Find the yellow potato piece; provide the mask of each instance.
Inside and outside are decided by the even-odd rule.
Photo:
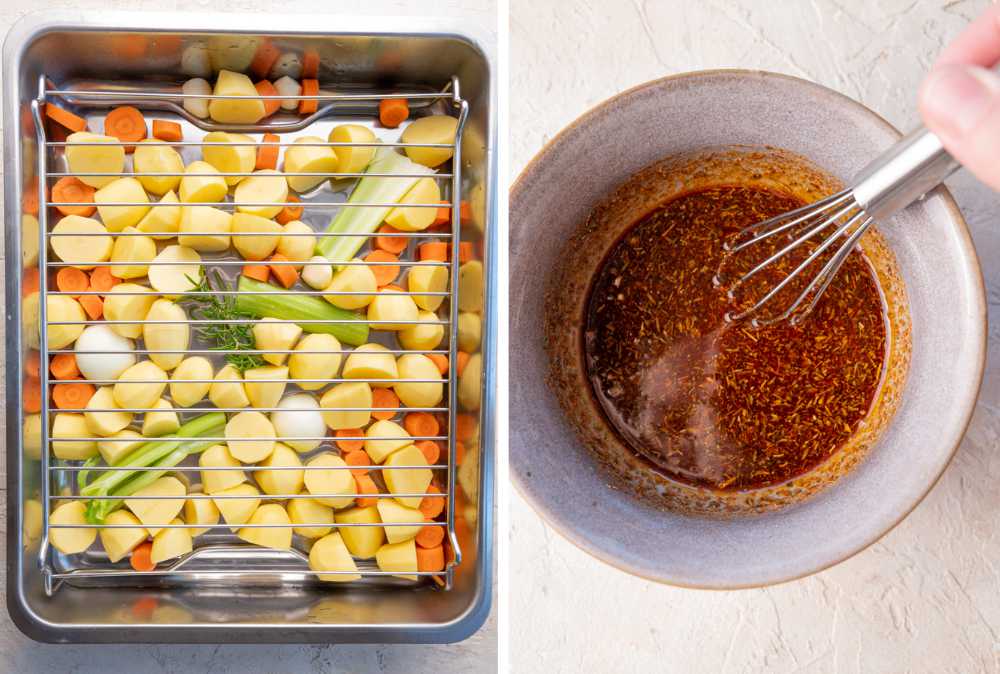
[[[482,355],[477,353],[471,356],[459,378],[457,397],[459,404],[465,410],[474,412],[480,410],[481,394]]]
[[[322,138],[315,136],[305,136],[295,140],[293,145],[286,149],[284,157],[284,173],[316,173],[320,175],[308,176],[287,176],[288,187],[300,193],[309,191],[329,178],[329,174],[337,172],[339,164],[337,156],[332,148],[328,146],[304,146],[300,143],[325,143]]]
[[[463,312],[459,314],[458,325],[458,337],[457,341],[459,349],[471,354],[478,351],[481,340],[481,333],[482,327],[480,318],[477,314],[469,312]]]
[[[117,382],[114,386],[114,398],[119,407],[127,409],[134,408],[151,408],[157,403],[166,388],[168,381],[166,372],[150,360],[139,362],[125,370],[119,377]]]
[[[372,329],[380,330],[399,331],[407,328],[418,319],[419,310],[412,297],[403,294],[395,290],[383,289],[375,295],[367,310],[367,318],[372,324]]]
[[[218,524],[220,513],[213,500],[209,498],[190,498],[185,502],[184,513],[184,519],[189,524],[201,524],[210,525],[203,528],[190,529],[189,532],[192,537],[198,536],[210,531],[212,525]],[[205,496],[198,492],[193,492],[188,496]]]
[[[121,336],[133,339],[140,337],[142,330],[142,322],[157,297],[151,288],[133,283],[122,283],[113,287],[105,296],[103,309],[105,321],[129,321],[126,323],[114,324],[109,327]]]
[[[312,257],[316,247],[317,240],[310,226],[298,220],[292,220],[285,225],[277,246],[277,252],[283,255],[291,261],[306,262]],[[303,265],[294,265],[296,269],[301,269]]]
[[[371,418],[370,409],[373,403],[372,389],[369,384],[362,382],[345,382],[334,386],[324,393],[320,400],[320,405],[324,422],[333,430],[362,428],[368,424]],[[364,408],[354,411],[329,411],[323,408]]]
[[[317,572],[344,572],[342,573],[318,573],[317,578],[322,581],[333,582],[347,582],[361,579],[361,575],[357,573],[357,566],[340,533],[336,532],[324,536],[315,542],[310,550],[309,559],[310,569]]]
[[[51,437],[53,438],[52,451],[56,458],[66,460],[85,460],[97,454],[97,444],[93,441],[65,440],[57,441],[62,438],[90,438],[93,434],[88,425],[83,414],[61,412],[56,414],[52,426]]]
[[[242,465],[237,459],[232,456],[225,445],[217,444],[206,449],[199,457],[199,466],[203,468],[225,468],[230,467],[234,470],[202,470],[201,475],[203,492],[207,494],[214,494],[230,489],[246,482],[246,473],[240,469]]]
[[[149,531],[150,535],[155,536],[165,524],[171,523],[184,506],[186,490],[184,484],[174,477],[166,476],[158,479],[151,484],[137,491],[130,497],[125,500],[125,505]]]
[[[227,364],[215,376],[215,380],[210,386],[208,394],[211,401],[217,408],[241,408],[249,405],[249,400],[246,394],[241,375],[239,371],[231,365]]]
[[[346,379],[385,380],[387,381],[373,381],[369,384],[373,387],[390,387],[398,376],[395,358],[386,347],[376,343],[369,343],[357,347],[345,360],[341,376]]]
[[[161,411],[145,413],[142,428],[142,434],[146,437],[158,437],[176,432],[180,426],[179,418],[177,414],[170,403],[164,399],[160,399],[152,406]]]
[[[119,509],[108,514],[104,523],[108,525],[117,525],[112,528],[105,528],[98,531],[103,546],[108,555],[110,563],[114,563],[126,557],[133,549],[146,540],[148,533],[141,525],[138,519],[131,513],[123,509]],[[117,528],[123,525],[136,525],[128,528]]]
[[[252,330],[256,347],[260,350],[275,350],[286,351],[292,349],[304,330],[297,324],[268,317],[266,317],[255,323]],[[282,365],[288,357],[288,353],[265,353],[261,358],[274,365]]]
[[[386,544],[380,547],[376,554],[376,562],[380,570],[390,572],[399,577],[411,580],[417,580],[417,576],[405,572],[418,572],[416,549],[414,541],[408,540],[403,542]]]
[[[252,525],[257,524],[277,525],[288,524],[288,527],[272,526],[255,528],[247,527],[241,528],[237,533],[238,537],[250,543],[263,547],[275,549],[287,549],[291,548],[292,532],[291,521],[288,514],[281,505],[274,503],[259,506],[246,524]]]
[[[291,523],[298,525],[327,523],[331,526],[295,526],[293,532],[306,538],[320,538],[331,532],[334,521],[334,512],[331,507],[321,504],[312,499],[305,498],[289,499],[287,509]]]
[[[37,266],[39,249],[39,238],[40,224],[37,218],[30,214],[23,214],[21,220],[21,231],[22,265],[25,268]]]
[[[26,458],[36,461],[41,459],[41,414],[26,414],[24,418],[22,440],[23,450]]]
[[[202,161],[194,161],[185,168],[185,175],[181,178],[179,192],[180,201],[184,203],[200,203],[219,202],[223,201],[228,193],[228,186],[224,178],[218,175],[219,171],[209,163]]]
[[[134,262],[139,263],[134,265],[114,265],[110,267],[111,275],[121,279],[141,278],[147,275],[148,264],[141,264],[151,262],[156,256],[156,244],[151,237],[139,235],[140,231],[136,228],[131,226],[123,228],[122,232],[128,235],[116,237],[110,260],[117,263],[124,262]]]
[[[394,385],[394,389],[401,402],[408,407],[435,407],[443,400],[443,382],[440,371],[430,358],[422,354],[405,354],[398,359],[397,364],[400,379],[410,379],[435,380],[427,383],[399,382]]]
[[[241,525],[247,523],[260,504],[260,493],[256,487],[247,482],[213,494],[213,499],[223,518],[233,532],[237,531]]]
[[[79,179],[86,184],[96,188],[100,188],[114,181],[115,177],[105,176],[91,176],[86,173],[123,173],[125,162],[125,151],[123,145],[112,145],[119,143],[118,138],[85,132],[75,132],[68,137],[65,152],[69,172],[76,174]],[[83,145],[79,143],[108,143],[107,147],[100,145]]]
[[[340,308],[351,310],[357,309],[367,306],[372,300],[377,290],[377,282],[373,272],[369,266],[349,265],[335,272],[329,285],[325,290],[328,294],[323,296],[327,301]],[[353,292],[369,293],[365,295],[340,295],[335,293]],[[362,262],[356,257],[353,262]]]
[[[273,451],[275,444],[275,430],[269,419],[262,412],[252,411],[245,411],[236,414],[230,418],[225,427],[225,435],[230,453],[239,460],[245,463],[255,463],[268,457]]]
[[[255,172],[237,185],[234,194],[234,202],[238,211],[266,218],[274,218],[284,207],[288,194],[288,184],[281,173],[273,169],[262,169]],[[276,206],[251,205],[267,203],[280,204]]]
[[[339,352],[342,348],[340,342],[333,335],[322,333],[312,333],[305,336],[295,347],[296,352],[307,352],[312,351],[321,353],[293,353],[290,357],[288,363],[288,371],[292,379],[330,379],[335,378],[341,364],[342,356]],[[301,382],[297,385],[302,389],[311,391],[323,388],[326,384],[322,382]]]
[[[229,246],[232,223],[232,214],[212,206],[189,206],[183,208],[178,233],[178,243],[182,246],[186,246],[201,252],[221,252],[227,250]]]
[[[416,119],[404,129],[400,137],[401,142],[408,143],[433,144],[449,144],[454,145],[457,131],[458,119],[453,117],[444,115],[434,115]],[[453,148],[406,147],[405,152],[412,161],[433,168],[437,167],[452,157],[454,153]]]
[[[354,502],[354,496],[337,496],[341,494],[356,494],[356,484],[350,470],[344,469],[347,465],[342,458],[329,452],[326,452],[315,456],[307,462],[304,474],[304,483],[307,490],[318,503],[335,508],[345,508]]]
[[[395,422],[388,420],[378,420],[365,431],[366,438],[364,445],[364,449],[374,463],[381,464],[394,452],[405,446],[412,444],[411,436],[404,428]]]
[[[161,323],[148,323],[143,325],[143,339],[147,350],[184,351],[190,346],[190,326],[186,322],[188,317],[181,306],[167,299],[157,299],[152,305],[146,315],[146,321],[175,321],[171,324]],[[155,364],[168,372],[178,366],[184,357],[184,353],[153,353],[148,356]]]
[[[133,166],[136,173],[150,174],[157,173],[172,173],[179,174],[174,176],[165,176],[143,175],[138,178],[144,189],[149,192],[158,195],[164,195],[176,189],[180,182],[181,178],[180,174],[184,172],[184,165],[182,157],[173,147],[158,139],[151,138],[140,141],[137,145],[133,157]]]
[[[215,121],[225,124],[254,124],[265,116],[265,108],[262,99],[258,97],[242,99],[213,99],[208,103],[210,117]],[[259,96],[250,78],[241,73],[225,70],[221,70],[218,75],[213,93],[218,96]],[[226,50],[227,57],[226,61],[230,61]]]
[[[49,523],[50,527],[49,540],[52,545],[63,554],[75,554],[87,550],[97,537],[97,530],[93,528],[62,528],[58,525],[88,525],[85,515],[85,502],[80,500],[72,500],[56,507],[50,514]]]
[[[377,551],[384,541],[384,531],[382,527],[376,526],[339,526],[339,531],[347,548],[353,556],[362,559],[369,559],[375,556]],[[339,525],[364,524],[376,524],[380,522],[378,511],[375,506],[361,508],[356,507],[336,512],[334,521]]]
[[[425,177],[419,179],[399,201],[400,205],[393,209],[385,218],[385,222],[401,231],[421,231],[427,229],[433,222],[437,212],[436,208],[416,206],[406,206],[406,204],[439,204],[441,200],[441,193],[437,180],[432,177]]]
[[[70,296],[60,295],[49,295],[46,301],[48,326],[47,331],[48,349],[61,349],[70,345],[80,336],[86,326],[80,323],[89,319],[80,304]],[[74,324],[54,324],[60,322],[71,322]]]
[[[287,367],[270,365],[245,370],[243,374],[245,391],[252,407],[272,408],[276,407],[282,396],[286,387],[289,371]]]
[[[338,160],[337,171],[343,173],[360,173],[366,169],[374,157],[377,148],[373,146],[367,147],[337,147],[333,148]],[[343,124],[333,128],[328,136],[328,141],[340,143],[373,143],[377,141],[376,135],[367,127],[355,124]]]
[[[149,211],[137,225],[137,229],[143,232],[150,233],[155,240],[168,240],[177,234],[181,216],[181,208],[179,199],[176,193],[172,190],[165,193],[158,202],[160,205],[152,206]],[[164,204],[177,204],[175,205],[162,205]]]
[[[36,291],[30,293],[23,298],[21,315],[22,317],[22,331],[26,345],[30,348],[36,349],[40,348],[40,293]]]
[[[254,473],[258,485],[263,492],[270,495],[296,495],[301,490],[304,482],[304,471],[300,470],[261,470]],[[277,442],[271,455],[259,463],[260,467],[272,468],[277,467],[301,467],[302,463],[297,453],[287,445]]]
[[[179,383],[171,380],[169,384],[171,398],[174,404],[180,407],[189,407],[201,401],[208,393],[212,383],[208,381],[201,383]],[[213,370],[210,361],[206,358],[199,356],[184,358],[171,375],[172,380],[184,380],[192,379],[207,380],[213,379]]]
[[[447,292],[449,277],[448,268],[439,266],[428,266],[424,267],[412,267],[407,276],[407,287],[410,292],[417,293]],[[444,295],[414,295],[412,298],[415,304],[421,309],[432,312],[437,310],[445,299]]]
[[[97,448],[103,458],[108,465],[112,465],[148,441],[141,434],[133,430],[127,428],[108,436],[108,440],[97,442]]]
[[[424,520],[422,512],[416,508],[411,508],[401,505],[393,499],[385,498],[379,498],[376,505],[382,522],[386,524],[385,528],[386,538],[390,544],[403,542],[414,538],[422,528]],[[398,525],[389,526],[401,522],[407,526]]]
[[[484,273],[482,261],[472,260],[461,265],[459,272],[459,311],[481,313],[483,309],[484,295]]]
[[[393,493],[407,493],[412,494],[425,493],[432,480],[432,471],[428,469],[387,469],[383,471],[383,478],[389,491]],[[412,466],[427,465],[424,455],[415,445],[409,445],[396,451],[385,460],[385,466]],[[405,506],[412,508],[419,508],[422,497],[417,496],[407,497],[397,496],[396,501]]]
[[[210,164],[221,173],[251,173],[254,169],[256,161],[256,145],[240,145],[234,143],[255,143],[252,138],[243,134],[220,132],[210,132],[203,137],[202,153],[204,161]],[[236,185],[244,180],[245,176],[227,176],[223,178],[229,186]],[[219,145],[210,145],[217,142]]]
[[[39,500],[33,499],[26,499],[23,504],[23,534],[22,541],[25,548],[33,547],[33,543],[37,542],[41,537],[43,526],[43,509]]]
[[[232,217],[232,244],[244,259],[258,261],[267,259],[274,251],[278,244],[283,227],[276,222],[267,218],[243,212],[237,212]],[[269,233],[274,236],[264,236]]]
[[[151,562],[157,564],[163,561],[184,555],[192,551],[193,547],[192,535],[187,528],[178,526],[176,527],[160,529],[153,537],[151,553]],[[175,518],[168,524],[175,525],[184,525],[183,521]]]
[[[104,236],[108,231],[104,225],[95,219],[70,214],[60,219],[53,228],[50,244],[57,257],[64,262],[80,262],[75,268],[88,270],[110,259],[115,241],[110,235]]]
[[[100,217],[109,232],[121,232],[124,228],[134,226],[140,222],[150,209],[148,197],[142,185],[136,178],[127,177],[117,179],[96,191],[94,195],[94,200]],[[109,203],[130,203],[135,205],[114,206]]]
[[[106,437],[114,436],[131,424],[134,413],[128,411],[94,412],[89,411],[84,413],[86,425],[91,434]],[[86,409],[109,409],[114,410],[121,407],[115,400],[112,386],[100,386],[95,392],[86,405]]]
[[[418,315],[419,323],[409,326],[404,330],[397,332],[397,338],[403,349],[427,351],[438,348],[444,338],[444,326],[437,323],[440,319],[435,313],[428,311],[420,311]]]
[[[190,247],[179,245],[170,245],[165,247],[154,259],[148,273],[149,282],[153,288],[169,297],[175,297],[193,289],[202,279],[201,257],[197,251]],[[191,264],[155,264],[185,262]]]

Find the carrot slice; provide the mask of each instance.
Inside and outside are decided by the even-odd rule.
[[[152,543],[148,541],[142,543],[134,549],[130,557],[130,563],[133,569],[140,572],[153,571],[156,567],[151,558],[151,553]]]
[[[352,428],[350,429],[337,429],[336,434],[337,439],[336,443],[342,451],[350,453],[357,451],[362,450],[364,444],[364,440],[346,440],[342,438],[355,438],[364,436],[364,431],[360,428]]]
[[[462,373],[470,358],[470,354],[459,350],[456,354],[456,372],[460,377]]]
[[[259,78],[265,78],[270,72],[275,63],[280,56],[280,50],[275,46],[270,38],[265,38],[258,46],[250,65],[250,71]]]
[[[417,570],[421,572],[443,571],[445,564],[443,546],[440,545],[432,548],[416,547],[417,565]]]
[[[284,225],[293,220],[297,220],[301,217],[304,210],[302,206],[285,206],[278,214],[275,219],[278,223]],[[289,194],[286,199],[289,204],[300,203],[300,198],[294,194]]]
[[[409,241],[407,237],[385,236],[377,236],[375,239],[375,245],[377,248],[396,255],[402,253],[407,247]],[[389,225],[384,224],[377,230],[381,233],[388,233],[393,234],[400,233],[400,231]]]
[[[415,445],[421,452],[429,465],[435,465],[440,457],[441,448],[437,442],[429,440],[422,441],[418,441]]]
[[[272,98],[279,95],[278,91],[270,81],[263,79],[255,84],[255,88],[259,95],[263,98],[263,102],[265,110],[265,118],[273,115],[280,107],[280,100]]]
[[[477,424],[476,418],[468,414],[459,414],[456,418],[456,439],[461,442],[465,442],[471,439],[476,432]]]
[[[379,119],[381,124],[388,128],[396,128],[409,117],[409,108],[406,99],[382,99],[379,104]]]
[[[242,267],[242,274],[247,277],[261,282],[266,283],[270,276],[270,271],[267,265],[249,264]]]
[[[286,265],[279,264],[275,265],[269,265],[271,271],[277,279],[286,289],[292,287],[297,282],[299,275],[292,265]],[[278,252],[271,256],[270,260],[276,262],[289,262],[288,258]]]
[[[432,414],[424,412],[412,412],[405,415],[403,425],[406,431],[412,436],[437,436],[440,429],[437,421]]]
[[[444,538],[444,528],[439,526],[425,526],[420,529],[415,539],[415,542],[417,546],[427,549],[434,548],[442,545]]]
[[[24,411],[28,413],[37,413],[41,411],[42,402],[41,391],[41,383],[39,378],[33,377],[26,377],[23,384],[23,393],[22,402]]]
[[[172,121],[155,119],[152,123],[152,137],[169,142],[178,142],[183,140],[183,132],[180,124]]]
[[[397,265],[374,265],[371,268],[376,280],[376,285],[380,287],[388,285],[392,283],[400,273],[400,267]],[[399,258],[397,256],[382,250],[373,250],[363,259],[367,262],[398,262]]]
[[[301,95],[306,96],[316,96],[319,92],[319,87],[318,80],[314,79],[303,79],[301,83]],[[300,101],[298,109],[299,114],[313,114],[318,108],[318,100],[314,99],[304,99]]]
[[[101,292],[109,292],[113,287],[122,281],[111,274],[111,269],[107,266],[100,266],[95,268],[91,271],[90,280],[91,289]]]
[[[69,293],[77,293],[87,291],[90,285],[89,279],[86,273],[78,269],[71,267],[62,267],[56,275],[56,283],[59,291]]]
[[[426,496],[421,499],[419,508],[426,518],[433,519],[440,515],[444,510],[446,503],[446,498],[439,496]],[[441,493],[441,490],[433,484],[427,487],[427,493]]]
[[[475,257],[473,243],[464,241],[459,243],[459,262],[464,263],[476,258]]]
[[[87,123],[85,119],[63,108],[54,105],[50,103],[46,103],[45,108],[45,114],[51,120],[72,131],[77,132],[87,129]]]
[[[465,446],[461,441],[456,441],[455,446],[455,463],[458,467],[463,463],[465,454]]]
[[[376,388],[372,390],[372,408],[396,408],[400,406],[400,401],[396,394],[390,389],[386,388]],[[371,416],[379,420],[387,420],[392,418],[398,413],[395,411],[377,411],[373,409]]]
[[[81,375],[78,368],[74,354],[62,353],[54,356],[49,365],[50,372],[56,379],[67,380],[77,378]]]
[[[132,106],[120,106],[111,110],[105,118],[104,123],[104,135],[112,136],[123,142],[133,141],[137,142],[147,137],[146,120],[140,111]],[[129,145],[124,147],[127,154],[134,151],[134,146]]]
[[[97,320],[101,318],[103,314],[103,301],[101,297],[96,295],[80,295],[77,299],[91,320]]]
[[[22,195],[22,209],[25,214],[37,216],[39,212],[39,198],[37,186],[37,180],[34,184],[26,187]]]
[[[442,375],[447,375],[449,367],[448,357],[442,354],[426,354],[429,359],[434,363]]]
[[[64,382],[54,385],[52,392],[52,396],[55,406],[60,409],[80,409],[84,408],[95,392],[94,386],[88,383],[76,382]]]
[[[67,176],[59,179],[52,187],[51,198],[54,206],[64,215],[75,215],[88,217],[95,212],[96,206],[61,206],[60,202],[85,202],[94,203],[95,189],[81,181],[76,177]]]
[[[308,49],[303,53],[302,64],[302,77],[307,78],[318,78],[320,62],[320,57],[318,51],[314,49]]]
[[[448,258],[448,244],[444,242],[430,242],[422,244],[418,247],[418,256],[421,261],[435,261],[446,262]]]
[[[463,200],[460,203],[460,224],[468,224],[472,219],[471,207],[470,202]]]
[[[263,144],[258,148],[257,152],[255,169],[276,169],[278,163],[279,145],[268,145],[265,143],[278,143],[280,140],[279,136],[269,133],[264,133],[262,140]]]
[[[372,464],[368,455],[363,449],[356,449],[345,453],[342,458],[349,466],[358,466],[349,470],[354,477],[359,477],[368,475],[368,467]],[[361,429],[354,429],[360,434],[362,433]]]
[[[40,353],[36,350],[32,349],[26,354],[24,361],[24,369],[26,374],[31,377],[40,377],[41,360]]]
[[[28,267],[24,272],[22,282],[22,297],[26,297],[31,294],[40,290],[40,275],[37,267]]]
[[[358,494],[378,494],[379,491],[377,486],[370,476],[366,475],[354,476]],[[369,507],[374,506],[378,503],[378,498],[368,498],[358,497],[355,499],[358,507]]]
[[[435,218],[431,226],[437,226],[449,224],[451,221],[451,202],[447,201],[441,201],[442,206],[437,209],[435,213]]]

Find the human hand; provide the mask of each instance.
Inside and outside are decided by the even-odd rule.
[[[1000,4],[995,4],[966,28],[941,54],[921,86],[919,98],[919,109],[925,125],[939,137],[951,155],[984,182],[1000,191],[1000,74],[990,68],[1000,62]]]

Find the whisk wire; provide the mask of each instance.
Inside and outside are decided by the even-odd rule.
[[[731,247],[727,242],[723,247],[730,252],[738,252],[749,246],[781,233],[806,221],[815,217],[820,210],[830,207],[835,207],[851,199],[851,194],[847,189],[820,200],[779,215],[745,227],[738,234],[736,238],[740,239],[747,233],[763,230],[763,232],[744,242]],[[780,223],[784,223],[772,229],[769,227]],[[795,218],[792,220],[785,222],[786,218]]]

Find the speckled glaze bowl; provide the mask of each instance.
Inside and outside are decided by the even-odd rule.
[[[982,277],[968,231],[950,195],[942,187],[880,227],[881,234],[865,252],[889,249],[883,286],[903,282],[898,294],[889,288],[891,321],[895,295],[904,304],[893,333],[900,341],[899,377],[883,397],[888,411],[852,459],[819,486],[763,507],[705,508],[666,498],[649,498],[651,493],[683,493],[669,484],[640,485],[608,457],[621,457],[587,390],[580,390],[575,315],[586,289],[584,280],[617,233],[585,230],[584,222],[614,194],[627,197],[641,190],[634,177],[641,172],[661,195],[670,195],[668,175],[655,167],[693,166],[725,152],[757,154],[757,148],[776,147],[819,166],[831,181],[846,181],[900,135],[873,112],[840,94],[803,80],[764,72],[727,70],[685,74],[654,81],[625,92],[585,114],[553,140],[524,171],[511,192],[510,369],[510,471],[517,488],[556,529],[584,550],[629,573],[677,585],[721,589],[763,585],[801,577],[844,560],[877,540],[909,513],[933,486],[957,448],[972,412],[984,368],[986,315]],[[560,286],[566,292],[566,307],[546,302],[546,290]],[[635,209],[649,209],[656,197],[633,198]]]

